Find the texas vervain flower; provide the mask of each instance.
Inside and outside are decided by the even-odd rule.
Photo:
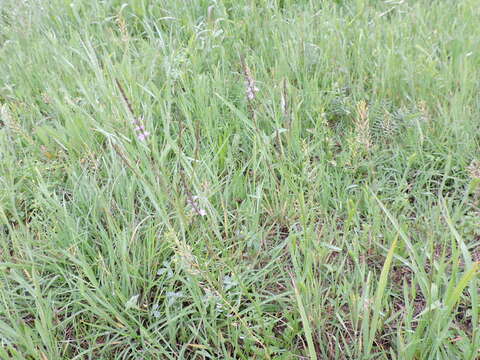
[[[138,134],[137,133],[137,138],[142,141],[146,139],[150,134],[149,132],[145,131],[142,132]]]
[[[255,86],[254,82],[249,81],[247,84],[247,88],[246,91],[247,97],[249,100],[253,100],[255,97],[255,93],[259,91],[259,89]]]
[[[141,119],[136,117],[131,104],[123,88],[118,80],[116,79],[116,83],[119,90],[126,105],[128,110],[133,118],[132,123],[134,126],[135,124],[134,130],[136,134],[138,140],[143,141],[151,134],[147,131],[146,131],[144,126],[141,121]]]
[[[134,125],[138,125],[134,128],[134,130],[137,134],[137,138],[142,141],[146,139],[150,134],[148,131],[146,131],[144,126],[142,125],[141,124],[139,120],[135,119],[133,122]]]
[[[250,119],[256,123],[256,114],[255,110],[254,101],[256,94],[259,90],[256,86],[256,83],[246,62],[242,55],[240,58],[244,76],[245,78],[245,87],[248,111]]]
[[[250,101],[254,100],[255,96],[255,95],[259,90],[256,86],[255,81],[247,64],[243,60],[243,69],[245,78],[246,94],[248,100]]]
[[[200,207],[199,201],[197,201],[201,198],[198,196],[192,196],[187,198],[187,204],[193,209],[196,214],[202,216],[206,216],[207,214],[206,210]]]

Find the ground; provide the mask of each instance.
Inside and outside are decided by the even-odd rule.
[[[24,360],[105,359],[479,359],[480,163],[480,8],[477,0],[409,1],[217,0],[104,0],[2,0],[0,12],[0,358]]]

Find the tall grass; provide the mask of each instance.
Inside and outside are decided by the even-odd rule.
[[[221,1],[135,0],[123,1],[3,0],[0,5],[0,359],[479,359],[480,166],[479,161],[480,76],[479,25],[480,8],[476,0],[416,1],[317,1],[301,0]]]

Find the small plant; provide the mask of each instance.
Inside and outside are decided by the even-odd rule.
[[[365,100],[361,100],[363,101],[358,102],[356,107],[357,115],[354,119],[356,139],[356,141],[364,147],[368,152],[372,145],[370,131],[369,117],[368,110],[368,106]]]

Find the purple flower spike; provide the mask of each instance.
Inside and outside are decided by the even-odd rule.
[[[150,134],[151,133],[144,131],[146,132],[143,132],[137,135],[137,138],[141,141],[145,140]]]
[[[255,86],[252,84],[247,84],[247,89],[246,91],[248,100],[253,100],[255,97],[255,93],[259,91],[259,89]]]
[[[202,217],[207,215],[207,211],[205,209],[201,208],[199,202],[197,201],[201,198],[198,196],[192,196],[191,199],[187,199],[187,201],[188,205],[192,208],[197,215],[202,216]]]

